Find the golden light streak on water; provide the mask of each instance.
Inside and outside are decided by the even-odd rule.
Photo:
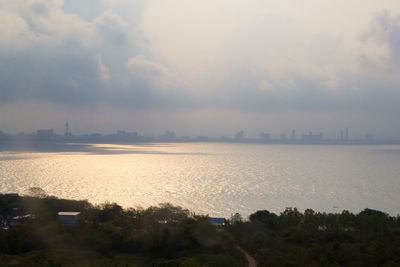
[[[147,206],[167,202],[188,208],[197,213],[229,217],[231,213],[239,212],[246,216],[259,209],[267,209],[274,212],[281,212],[286,207],[295,206],[301,209],[310,208],[322,211],[336,211],[346,209],[357,212],[367,207],[383,210],[395,215],[399,213],[400,191],[400,146],[323,146],[259,145],[209,143],[186,144],[188,143],[168,144],[157,144],[129,145],[113,145],[105,144],[95,145],[84,151],[47,153],[37,152],[22,153],[0,152],[0,192],[17,192],[22,194],[30,187],[41,187],[49,194],[64,198],[87,199],[92,202],[99,203],[106,201],[116,202],[126,207]]]

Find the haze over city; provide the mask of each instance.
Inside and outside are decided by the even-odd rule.
[[[231,136],[242,128],[248,137],[257,137],[261,131],[288,135],[293,128],[300,134],[312,131],[334,137],[339,136],[341,130],[351,126],[351,133],[358,137],[370,132],[381,138],[398,138],[400,134],[399,114],[400,84],[400,6],[398,1],[322,1],[318,0],[298,1],[179,1],[175,0],[153,1],[102,1],[54,0],[4,1],[0,3],[0,130],[7,133],[34,132],[38,129],[53,128],[56,132],[63,133],[65,121],[71,121],[71,131],[76,134],[97,132],[106,133],[119,129],[139,132],[144,135],[156,135],[169,128],[181,135]]]

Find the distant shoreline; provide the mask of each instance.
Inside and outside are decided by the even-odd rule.
[[[291,143],[273,142],[259,142],[256,140],[250,140],[246,142],[225,141],[217,140],[202,141],[184,140],[163,141],[161,140],[135,141],[117,142],[110,140],[98,141],[98,142],[81,139],[75,140],[61,140],[47,141],[31,139],[19,139],[3,141],[0,141],[0,152],[14,151],[29,152],[29,151],[36,152],[89,152],[99,150],[92,145],[119,145],[142,146],[150,146],[162,144],[174,144],[184,143],[188,144],[192,143],[195,144],[206,143],[227,144],[231,144],[268,145],[276,146],[274,145],[313,146],[373,146],[395,146],[400,145],[400,142],[381,142],[369,143],[354,141],[346,143],[339,143],[326,141],[326,142],[313,143],[295,142]]]

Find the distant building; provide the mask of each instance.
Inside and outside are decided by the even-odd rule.
[[[86,134],[82,137],[85,137],[83,138],[90,142],[102,142],[100,141],[104,140],[104,136],[102,134],[98,133],[94,133],[90,134]]]
[[[244,131],[242,130],[238,132],[237,132],[235,136],[235,141],[243,141],[244,139]]]
[[[24,214],[26,215],[15,216],[10,219],[8,224],[12,227],[13,226],[25,223],[34,219],[34,216],[31,214]]]
[[[4,195],[8,196],[13,197],[17,197],[20,195],[17,193],[7,193]]]
[[[51,139],[56,136],[55,135],[53,129],[39,129],[41,130],[37,130],[36,136],[40,139]]]
[[[138,133],[136,132],[128,132],[124,130],[118,130],[116,134],[112,136],[117,141],[136,141],[138,138]]]
[[[368,133],[365,135],[365,139],[367,142],[371,142],[375,141],[375,135],[373,134]]]
[[[291,140],[294,141],[295,141],[296,137],[296,133],[294,129],[293,129],[291,133]]]
[[[66,137],[71,135],[71,133],[69,131],[69,125],[68,120],[65,125],[66,130],[65,131],[65,135]]]
[[[345,133],[345,141],[349,141],[349,130],[350,129],[346,128]]]
[[[118,130],[117,132],[117,136],[120,137],[137,137],[138,135],[138,133],[136,132],[129,132],[122,130]]]
[[[221,142],[229,142],[230,140],[230,138],[225,136],[221,136],[220,139]]]
[[[68,226],[75,225],[78,220],[78,218],[80,214],[80,212],[58,212],[58,215],[62,224]]]
[[[320,142],[324,140],[324,136],[323,133],[317,134],[312,134],[312,132],[308,132],[310,133],[306,135],[303,135],[302,141],[305,142],[309,143]]]
[[[196,139],[196,141],[209,141],[209,137],[207,136],[197,136]]]
[[[220,218],[210,217],[210,221],[213,225],[217,226],[221,226],[225,225],[225,218]]]
[[[271,139],[271,135],[270,133],[266,133],[262,132],[261,131],[260,136],[259,138],[261,142],[269,142]]]
[[[176,139],[176,136],[175,132],[167,130],[166,129],[165,133],[159,136],[160,139],[166,141],[172,141]]]

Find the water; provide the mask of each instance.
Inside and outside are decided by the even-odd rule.
[[[17,192],[23,195],[29,187],[40,187],[48,193],[62,198],[87,199],[92,203],[115,202],[125,207],[145,207],[167,202],[187,208],[197,213],[228,217],[233,213],[239,212],[245,217],[257,210],[264,209],[278,213],[289,207],[296,207],[301,210],[311,208],[317,211],[338,212],[344,209],[354,212],[358,212],[367,207],[381,210],[393,215],[400,214],[400,146],[263,145],[210,143],[176,143],[134,146],[123,145],[98,145],[86,148],[78,152],[0,152],[0,192]]]

